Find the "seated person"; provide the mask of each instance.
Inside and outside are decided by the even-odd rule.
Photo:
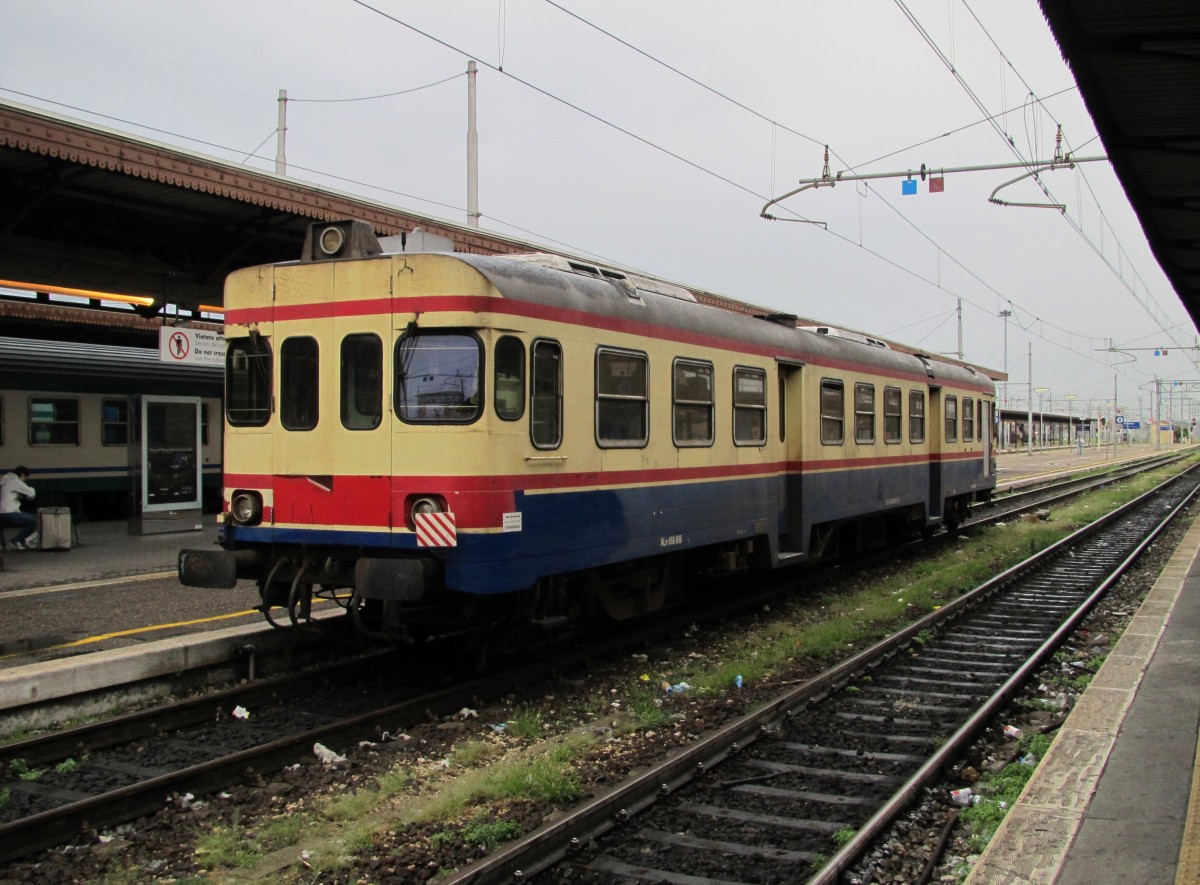
[[[14,538],[14,548],[19,549],[36,549],[39,537],[36,531],[37,520],[35,515],[21,510],[21,498],[32,500],[35,496],[35,490],[25,482],[30,474],[28,469],[21,465],[0,477],[0,526],[16,526],[21,529]]]

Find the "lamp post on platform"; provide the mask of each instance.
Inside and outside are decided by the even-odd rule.
[[[1078,396],[1074,394],[1069,394],[1062,397],[1068,402],[1068,429],[1069,433],[1067,441],[1069,445],[1074,445],[1076,440],[1076,435],[1073,424],[1073,402]]]
[[[1007,353],[1007,337],[1008,319],[1014,313],[1010,310],[1001,310],[998,315],[1003,319],[1004,329],[1003,370],[1005,374],[1005,379],[1002,383],[1001,407],[1002,411],[1008,408],[1007,389],[1008,360]],[[1001,420],[1001,440],[1002,450],[1007,451],[1009,443],[1009,430],[1007,421]]]
[[[1038,430],[1039,444],[1039,448],[1045,448],[1045,435],[1044,412],[1043,396],[1050,392],[1050,388],[1044,387],[1038,387],[1033,390],[1038,394],[1039,410],[1039,426]]]

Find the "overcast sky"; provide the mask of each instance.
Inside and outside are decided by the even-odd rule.
[[[0,97],[268,171],[274,167],[278,91],[287,89],[288,175],[459,223],[466,222],[466,64],[477,59],[481,227],[581,253],[776,310],[869,331],[936,352],[957,352],[959,298],[965,359],[1004,370],[1006,309],[1011,403],[1024,407],[1032,348],[1032,387],[1048,387],[1055,411],[1103,408],[1118,377],[1119,400],[1129,413],[1148,412],[1153,378],[1200,378],[1184,350],[1156,358],[1148,348],[1193,345],[1196,330],[1152,256],[1120,185],[1105,161],[1047,173],[1040,180],[1065,210],[996,206],[987,197],[1022,169],[948,173],[944,192],[903,195],[900,178],[845,183],[792,196],[770,210],[786,222],[760,219],[764,203],[821,174],[826,143],[831,170],[871,174],[1007,164],[1053,156],[1056,125],[1063,126],[1065,151],[1092,158],[1105,152],[1035,0],[846,0],[836,3],[685,0],[237,0],[43,0],[8,4],[0,37]],[[1047,195],[1029,179],[999,192],[1009,202],[1048,202]]]

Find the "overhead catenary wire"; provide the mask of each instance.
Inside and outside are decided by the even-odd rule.
[[[381,188],[375,185],[340,176],[330,175],[329,177],[333,178],[339,181],[344,181],[382,191],[387,193],[391,193],[400,195],[410,199],[414,199],[432,205],[442,206],[448,208],[458,209],[462,207],[451,206],[450,204],[424,198],[392,189],[386,188]],[[901,265],[878,252],[869,248],[863,248],[865,252],[893,267],[903,271],[904,272],[923,282],[938,288],[939,282],[930,280],[923,275]],[[668,151],[668,153],[675,157],[677,159],[682,159],[690,165],[708,174],[713,175],[725,182],[731,184],[748,193],[753,193],[753,189],[742,186],[728,178],[715,173],[711,170],[707,169],[699,164],[693,163]],[[613,128],[615,128],[657,149],[662,149],[645,139],[635,135],[620,127],[614,125]],[[493,217],[493,220],[505,225],[513,227],[514,229],[532,233],[531,231],[518,225],[508,222],[503,219]],[[962,267],[966,270],[965,266],[954,258],[954,256],[942,249],[941,251],[945,253],[948,258],[960,267]],[[885,199],[884,202],[898,214],[903,218],[904,218],[903,214],[898,211],[890,202]],[[571,106],[593,118],[599,120],[600,118],[573,105]],[[547,90],[537,89],[542,93],[556,100],[560,100],[557,97],[552,95]],[[859,245],[841,235],[835,233],[839,238],[852,245]],[[969,305],[981,310],[985,310],[982,307],[967,299]],[[324,175],[328,175],[328,173],[321,172],[320,170],[306,169],[306,171],[316,172],[317,174]],[[717,90],[709,90],[716,94],[726,98],[728,97]],[[909,219],[905,218],[905,222],[916,229],[918,229]],[[797,131],[788,127],[782,127],[788,131],[795,133]],[[200,143],[213,144],[210,142],[203,142],[197,139],[189,139]],[[436,41],[452,49],[455,47],[450,47],[442,41]],[[806,138],[811,138],[811,136],[804,135],[803,133],[797,133]],[[533,84],[524,84],[532,88],[538,88],[531,85]],[[926,239],[930,239],[923,232],[921,236],[926,236]],[[608,125],[612,125],[606,121],[600,120]],[[991,314],[990,309],[984,312]],[[770,119],[763,115],[759,115],[766,119]],[[978,279],[977,275],[972,274],[972,276]],[[429,35],[423,34],[422,36],[429,37]],[[572,103],[566,102],[563,103],[570,105]],[[141,124],[132,123],[136,126]],[[362,5],[367,6],[367,4],[359,4]],[[144,127],[148,129],[153,127]],[[218,145],[214,145],[218,147],[223,147]],[[560,241],[554,240],[555,243]],[[399,22],[400,24],[404,24],[403,22]],[[161,132],[165,130],[157,130]],[[183,138],[187,136],[179,136]],[[296,167],[300,169],[304,167]],[[584,250],[576,250],[580,252]],[[945,286],[941,288],[945,290]],[[512,78],[519,80],[519,78]],[[991,291],[995,291],[993,288]]]
[[[610,38],[656,64],[687,80],[695,85],[749,113],[757,118],[771,123],[773,127],[777,127],[815,143],[821,143],[812,136],[781,123],[738,100],[731,97],[724,92],[708,85],[678,68],[662,60],[572,11],[567,9],[553,0],[544,0],[547,4],[570,16],[586,26]],[[909,219],[889,200],[868,184],[868,188],[879,196],[886,205],[924,238],[933,245],[953,263],[982,285],[994,292],[994,288],[987,284],[953,255],[930,237]],[[984,118],[970,126],[987,123],[998,129],[995,119],[1001,115],[991,114],[979,99],[975,101],[976,105],[985,114]],[[896,267],[900,266],[858,242],[860,248]],[[1055,326],[1059,330],[1072,337],[1094,340],[1094,336],[1080,334]],[[1014,151],[1020,162],[1019,166],[1027,167],[1028,163],[1019,153]],[[1058,95],[1066,92],[1075,91],[1078,87],[1069,87],[1053,94]],[[943,288],[940,283],[926,280],[918,274],[917,277],[939,288]],[[861,168],[863,164],[852,166],[847,165],[849,169]],[[798,219],[806,221],[812,220],[797,214]],[[826,231],[844,239],[834,231]],[[1089,359],[1095,359],[1083,354],[1077,354]],[[965,299],[975,307],[982,309]],[[1021,105],[1027,104],[1027,99]],[[1076,353],[1072,348],[1071,352]]]
[[[1112,265],[1103,252],[1086,234],[1080,225],[1064,213],[1065,220],[1097,254],[1155,323],[1165,330],[1167,324],[1166,313],[1146,288],[1146,301],[1141,298],[1119,270]],[[941,50],[928,32],[902,0],[893,0],[918,33],[980,110],[986,112],[986,108],[959,71]],[[1058,120],[1044,106],[1030,85],[1011,62],[989,31],[965,0],[960,0],[990,42],[1028,91],[1028,95],[1058,124]],[[1020,159],[1025,160],[1011,138],[997,125],[992,126],[1009,149]],[[1037,185],[1052,203],[1058,202],[1047,185],[1035,176]],[[1084,180],[1103,219],[1103,210],[1087,178],[1084,174]],[[1118,243],[1118,255],[1124,255],[1126,250]],[[1035,149],[1036,135],[1031,150]]]

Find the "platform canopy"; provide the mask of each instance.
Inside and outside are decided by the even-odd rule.
[[[1040,5],[1066,61],[1073,72],[1083,98],[1118,177],[1140,221],[1152,251],[1195,324],[1200,325],[1200,3],[1195,0],[1040,0]]]

